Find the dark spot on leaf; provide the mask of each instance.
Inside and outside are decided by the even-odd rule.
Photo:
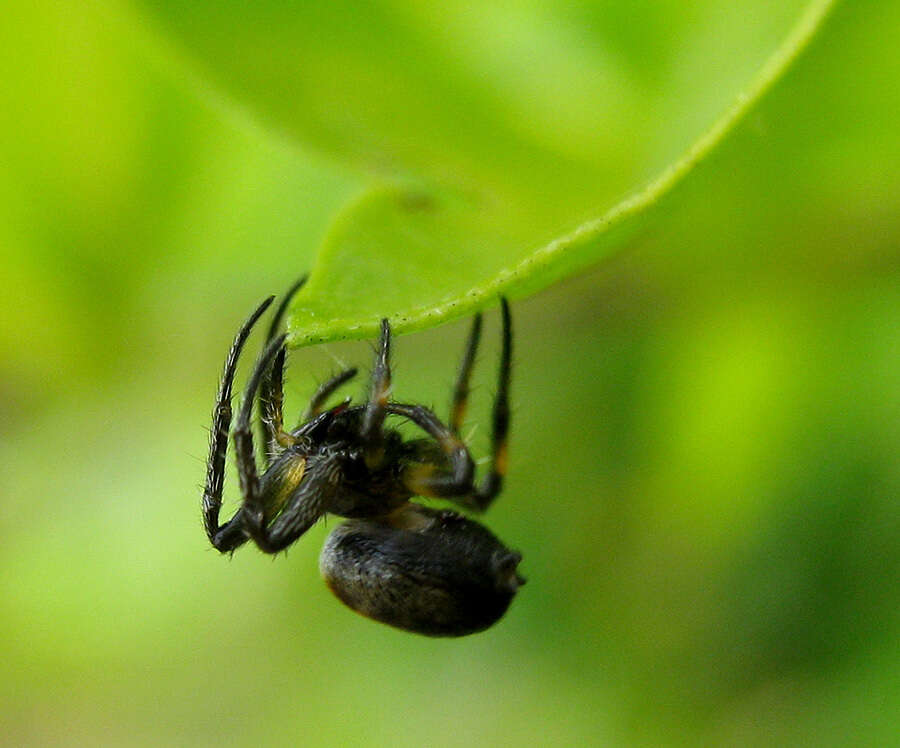
[[[417,191],[407,191],[400,194],[400,204],[403,209],[410,212],[433,210],[436,206],[436,202],[433,196],[425,192]]]

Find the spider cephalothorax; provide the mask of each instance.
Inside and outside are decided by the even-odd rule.
[[[475,316],[454,392],[449,421],[446,425],[428,408],[391,401],[390,324],[383,319],[368,402],[352,406],[349,400],[325,410],[326,399],[356,374],[356,368],[343,371],[320,385],[296,429],[284,430],[282,411],[286,335],[276,335],[288,301],[302,284],[301,280],[289,291],[274,315],[264,348],[247,383],[233,433],[243,503],[230,521],[219,525],[231,412],[232,389],[238,357],[254,324],[273,301],[273,296],[262,303],[241,327],[228,354],[214,412],[203,509],[204,526],[212,545],[229,553],[250,539],[267,554],[286,549],[326,513],[351,518],[331,533],[320,557],[320,569],[328,585],[346,605],[378,621],[427,635],[459,636],[487,628],[502,616],[523,580],[516,571],[521,555],[508,549],[481,524],[452,511],[431,509],[409,501],[414,496],[445,498],[474,511],[484,511],[501,489],[506,466],[506,443],[509,420],[508,396],[511,366],[511,324],[508,304],[501,298],[503,337],[498,389],[493,412],[493,452],[489,471],[479,486],[474,481],[474,463],[459,433],[466,409],[470,377],[481,332],[481,315]],[[259,475],[250,423],[256,399],[261,413],[261,433],[267,457],[265,470]],[[387,416],[405,417],[423,430],[427,438],[408,440],[386,425]]]

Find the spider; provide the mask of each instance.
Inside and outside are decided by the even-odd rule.
[[[253,327],[275,298],[267,298],[241,326],[228,353],[214,411],[202,512],[207,536],[215,549],[228,554],[251,539],[263,552],[275,554],[292,544],[327,513],[349,518],[329,535],[320,557],[320,570],[328,586],[347,606],[370,618],[409,631],[432,636],[461,636],[489,628],[505,613],[523,579],[516,571],[522,555],[507,548],[484,526],[453,511],[429,508],[409,500],[415,496],[448,499],[467,509],[483,513],[500,492],[506,470],[512,335],[509,307],[505,299],[500,299],[503,328],[499,381],[493,412],[491,467],[479,486],[474,481],[474,463],[459,433],[466,412],[470,378],[481,333],[482,315],[475,315],[460,367],[447,425],[426,407],[391,400],[391,329],[387,319],[383,319],[366,403],[352,406],[350,398],[326,410],[326,399],[358,373],[354,367],[340,372],[320,385],[295,429],[285,430],[282,413],[286,334],[277,334],[290,298],[304,285],[305,277],[291,287],[273,314],[265,345],[248,380],[232,434],[243,502],[230,521],[220,524],[226,453],[232,418],[231,398],[238,358]],[[260,411],[260,432],[267,460],[261,475],[257,466],[250,418],[256,401]],[[391,415],[408,419],[423,431],[427,437],[407,440],[385,423]]]

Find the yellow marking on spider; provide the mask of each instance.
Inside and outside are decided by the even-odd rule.
[[[429,491],[428,485],[431,478],[437,471],[436,466],[429,464],[422,464],[410,468],[407,484],[412,491],[417,495],[424,496],[428,496],[432,495]]]
[[[415,531],[422,531],[431,527],[434,523],[433,518],[425,514],[414,504],[408,502],[399,507],[388,515],[386,519],[394,528]]]
[[[296,458],[290,462],[281,475],[276,489],[273,493],[266,512],[267,521],[275,517],[284,507],[290,497],[301,483],[305,472],[306,458]]]
[[[374,398],[378,405],[382,407],[386,406],[389,401],[392,390],[391,384],[387,382],[386,386],[380,387],[377,388],[374,394]]]
[[[451,420],[451,422],[457,425],[461,425],[465,418],[468,404],[468,397],[466,396],[455,403],[453,409]]]
[[[292,462],[285,476],[286,482],[292,484],[292,488],[296,488],[302,480],[305,471],[306,463],[306,458],[300,458]]]
[[[508,453],[507,444],[504,440],[498,447],[494,461],[494,469],[496,473],[502,476],[506,475],[508,467]]]

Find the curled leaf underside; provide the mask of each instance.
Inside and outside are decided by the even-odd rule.
[[[492,304],[500,294],[520,298],[586,268],[624,246],[665,211],[677,210],[679,189],[728,136],[804,50],[826,18],[836,0],[736,3],[713,0],[686,9],[659,2],[636,4],[623,0],[542,7],[523,2],[373,3],[282,4],[273,0],[248,6],[205,0],[189,4],[149,0],[142,3],[167,36],[176,40],[198,67],[199,73],[278,134],[315,148],[353,170],[354,194],[335,219],[319,250],[309,281],[292,306],[289,327],[293,346],[376,335],[381,317],[389,317],[398,333],[434,326]],[[307,268],[285,270],[289,277]]]

